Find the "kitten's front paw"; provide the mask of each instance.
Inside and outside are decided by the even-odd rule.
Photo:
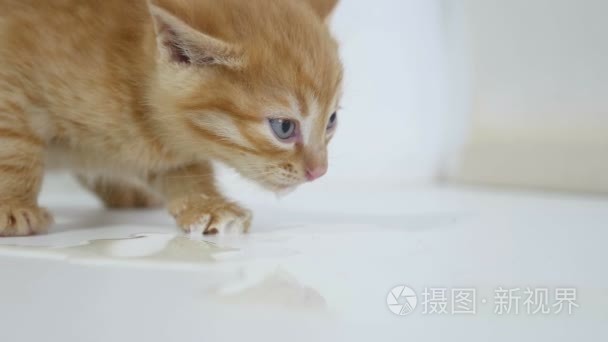
[[[0,205],[0,236],[4,237],[21,236],[25,236],[43,233],[47,231],[53,220],[51,215],[46,209],[35,206],[11,205]]]
[[[177,200],[170,203],[169,210],[176,219],[177,223],[183,230],[190,233],[201,232],[206,235],[247,233],[252,219],[252,215],[250,211],[241,207],[237,204],[229,202],[222,198],[199,195]]]

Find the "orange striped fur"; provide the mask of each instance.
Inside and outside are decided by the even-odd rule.
[[[335,130],[327,130],[329,117],[337,110],[341,89],[342,71],[337,44],[330,34],[326,22],[337,0],[24,0],[0,0],[0,236],[18,236],[45,232],[52,220],[51,215],[38,205],[37,199],[45,169],[60,167],[72,170],[84,186],[95,192],[109,208],[149,207],[164,203],[183,230],[217,233],[229,230],[247,231],[252,218],[249,211],[228,200],[216,188],[211,161],[224,163],[270,190],[277,191],[293,188],[305,182],[309,168],[323,169],[327,163],[327,146]],[[299,137],[296,141],[279,140],[272,131],[268,119],[288,119],[298,123]]]

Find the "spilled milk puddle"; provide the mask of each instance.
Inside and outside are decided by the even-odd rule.
[[[217,261],[216,256],[237,253],[238,249],[219,246],[212,242],[192,239],[186,236],[180,236],[172,234],[139,234],[128,238],[112,239],[101,239],[91,240],[75,246],[62,247],[42,246],[0,245],[0,254],[15,256],[31,257],[55,259],[65,259],[73,261],[96,260],[119,261],[138,261],[148,263],[202,264]]]
[[[242,261],[242,251],[236,248],[220,246],[212,242],[190,237],[171,234],[153,233],[155,234],[137,234],[127,238],[103,239],[95,239],[73,246],[62,247],[50,246],[0,245],[0,255],[63,261],[78,264],[99,264],[111,266],[121,265],[200,270],[200,266],[216,264],[221,261],[231,260]],[[229,268],[221,267],[227,272],[213,272],[207,274],[219,282],[215,285],[202,291],[207,299],[217,304],[259,306],[266,308],[286,309],[292,311],[311,312],[327,311],[327,305],[323,296],[316,290],[300,283],[292,274],[277,266],[257,268],[254,263],[244,267]],[[291,254],[281,250],[274,255],[282,256]]]

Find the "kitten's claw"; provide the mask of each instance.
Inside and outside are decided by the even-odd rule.
[[[178,225],[187,233],[194,234],[214,235],[235,234],[247,233],[251,224],[252,216],[251,212],[234,203],[229,202],[222,198],[202,196],[195,196],[180,200],[171,203],[169,209],[171,213],[176,219]]]
[[[6,237],[17,236],[27,236],[36,234],[45,233],[53,221],[51,214],[46,209],[35,206],[11,205],[2,205],[0,208],[0,236]]]

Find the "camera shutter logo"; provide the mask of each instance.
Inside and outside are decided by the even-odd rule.
[[[408,315],[414,311],[417,305],[418,299],[416,294],[414,290],[404,285],[394,287],[388,294],[387,297],[387,305],[390,311],[397,315],[403,316]]]

